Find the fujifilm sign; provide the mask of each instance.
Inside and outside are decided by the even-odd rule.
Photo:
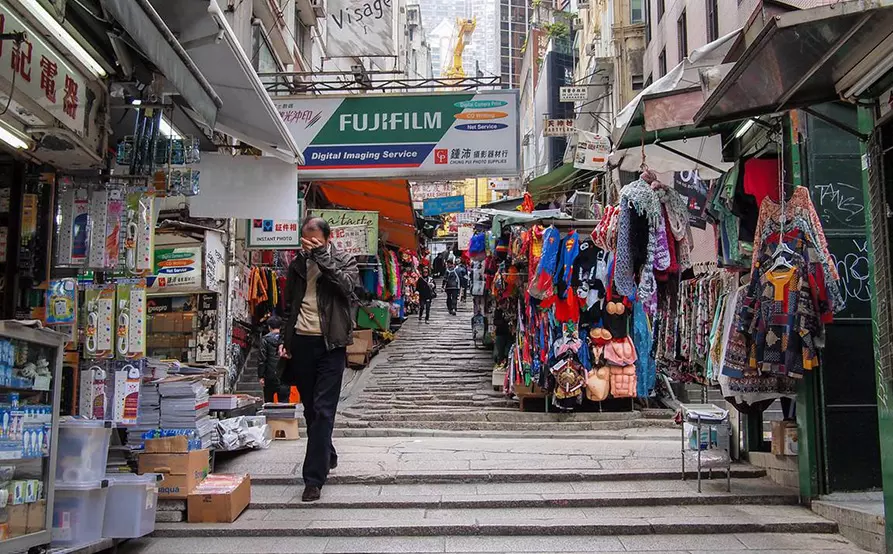
[[[423,113],[413,112],[394,113],[356,114],[340,114],[339,119],[339,129],[342,133],[346,131],[367,132],[397,130],[411,130],[442,129],[442,112],[427,112]]]
[[[273,98],[284,122],[302,151],[306,164],[298,168],[303,178],[310,179],[358,179],[432,177],[437,178],[474,177],[519,177],[518,91],[495,91],[482,93],[374,95],[338,97]]]

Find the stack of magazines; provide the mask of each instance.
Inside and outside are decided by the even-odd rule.
[[[209,398],[208,391],[200,377],[184,377],[169,377],[158,382],[158,389],[160,397],[160,425],[162,429],[196,429],[201,440],[203,449],[209,446],[212,442],[212,433],[216,427],[209,417]]]
[[[299,404],[291,403],[265,403],[258,414],[260,416],[264,416],[268,419],[277,419],[281,420],[286,419],[300,419],[303,412],[301,407]]]

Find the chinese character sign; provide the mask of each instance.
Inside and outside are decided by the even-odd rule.
[[[546,119],[543,134],[546,137],[556,137],[567,136],[573,133],[574,129],[574,119]]]
[[[275,220],[254,219],[248,221],[248,234],[247,247],[263,249],[301,249],[300,236],[300,223],[297,221]]]
[[[26,39],[21,44],[10,40],[0,41],[0,76],[11,84],[17,92],[31,99],[67,127],[79,135],[83,135],[87,108],[87,79],[57,51],[51,46],[20,16],[4,4],[0,4],[0,33],[25,32]]]
[[[353,225],[349,226],[337,227],[332,228],[331,240],[337,250],[343,253],[354,256],[367,254],[367,227],[364,225]]]

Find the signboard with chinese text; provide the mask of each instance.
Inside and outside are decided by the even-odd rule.
[[[338,251],[353,256],[364,255],[368,254],[367,226],[363,225],[347,225],[349,226],[336,227],[332,228],[331,240]]]
[[[247,248],[268,249],[301,249],[300,236],[300,222],[283,220],[267,220],[255,219],[248,222]]]
[[[574,167],[578,169],[601,171],[606,171],[608,158],[611,151],[611,143],[608,137],[580,130],[577,130],[577,142],[574,160]]]
[[[202,269],[203,251],[201,246],[193,247],[164,247],[155,249],[154,266],[154,275],[147,280],[148,285],[153,289],[175,290],[180,289],[199,289],[203,287],[202,277],[203,273]]]
[[[560,102],[570,102],[585,101],[587,98],[588,90],[588,86],[561,86],[559,89],[559,96]]]
[[[282,118],[302,152],[306,163],[301,168],[302,179],[363,178],[396,178],[426,176],[484,177],[517,175],[519,171],[518,91],[499,91],[482,93],[409,95],[358,95],[347,97],[307,97],[273,100]]]
[[[430,199],[424,201],[423,206],[423,215],[428,216],[434,216],[452,213],[463,212],[465,209],[465,197],[460,195],[447,197]]]
[[[10,83],[17,92],[25,95],[79,136],[83,136],[87,109],[87,79],[19,15],[5,3],[0,3],[0,33],[24,32],[27,38],[19,45],[10,40],[0,41],[0,78]]]
[[[546,119],[543,134],[546,137],[563,137],[572,134],[574,130],[574,119]]]
[[[315,217],[320,217],[326,220],[333,229],[339,227],[361,225],[366,227],[367,247],[367,254],[372,255],[377,255],[378,247],[378,226],[379,216],[378,212],[372,211],[328,210],[311,210],[309,215]]]
[[[459,251],[464,251],[468,250],[469,244],[472,237],[474,233],[474,227],[470,225],[464,225],[458,227],[457,232],[457,243]]]

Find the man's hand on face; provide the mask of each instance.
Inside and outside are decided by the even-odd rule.
[[[309,252],[324,246],[324,243],[315,237],[308,238],[310,239],[304,238],[301,239],[302,247],[305,251]]]

